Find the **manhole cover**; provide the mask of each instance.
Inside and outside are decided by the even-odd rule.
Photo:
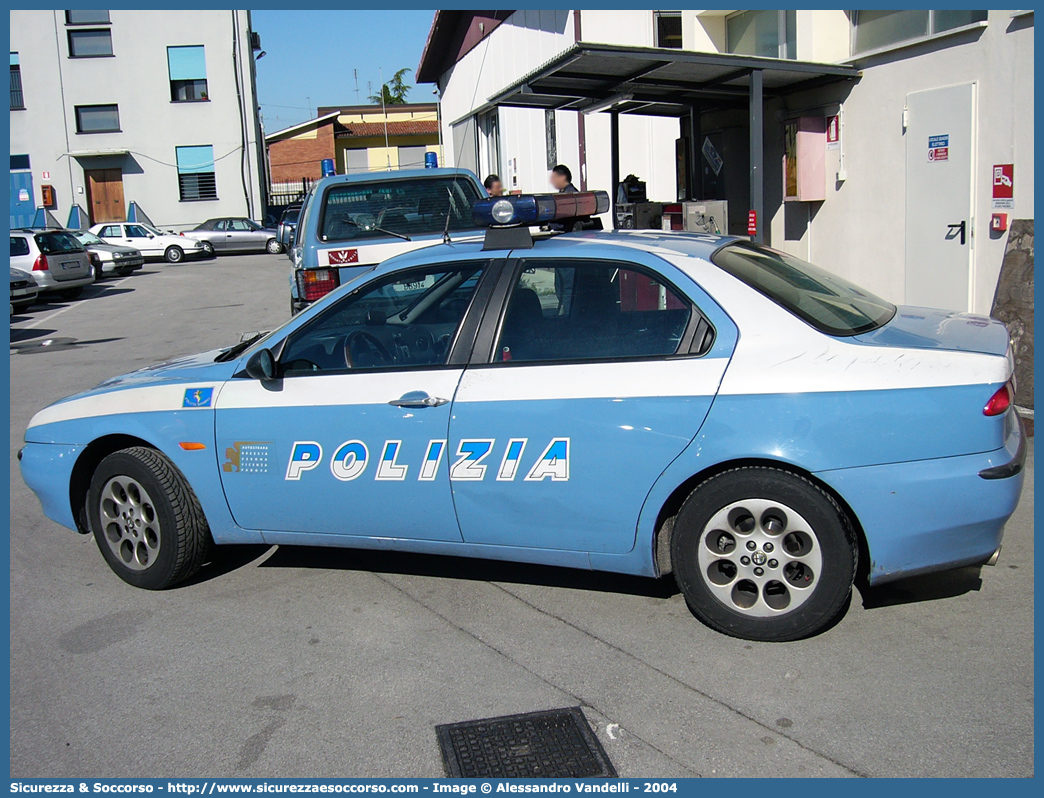
[[[598,777],[617,778],[617,773],[579,707],[469,721],[437,726],[436,730],[448,777],[460,778],[587,778]]]

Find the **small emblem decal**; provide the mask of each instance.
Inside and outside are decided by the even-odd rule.
[[[340,249],[329,251],[328,256],[329,265],[335,265],[357,263],[359,258],[357,249]]]
[[[186,389],[183,400],[183,408],[203,408],[210,407],[212,398],[213,390],[212,386],[205,388],[192,388]]]
[[[222,466],[223,471],[229,473],[268,473],[269,449],[271,442],[237,441],[225,451],[226,461]]]

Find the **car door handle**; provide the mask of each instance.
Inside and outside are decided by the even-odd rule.
[[[389,401],[388,404],[393,406],[407,408],[414,408],[437,407],[448,403],[449,400],[438,397],[433,397],[421,391],[410,392],[397,399]]]
[[[947,225],[949,231],[946,238],[952,238],[959,234],[961,245],[965,244],[966,238],[966,221],[962,221],[959,223]]]

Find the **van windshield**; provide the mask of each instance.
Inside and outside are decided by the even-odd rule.
[[[711,260],[719,267],[764,295],[821,332],[836,336],[852,336],[874,330],[890,321],[896,311],[895,306],[865,290],[825,270],[785,253],[748,243],[726,245],[712,255]]]
[[[379,228],[395,233],[412,236],[439,234],[448,228],[449,232],[475,229],[471,208],[479,196],[477,189],[466,177],[425,177],[359,182],[336,185],[326,191],[319,236],[326,241],[349,240],[388,237]]]

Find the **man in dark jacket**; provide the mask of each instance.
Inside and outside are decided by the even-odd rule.
[[[578,189],[571,183],[571,172],[569,168],[562,164],[558,164],[552,169],[550,177],[550,183],[559,193],[578,193]]]

